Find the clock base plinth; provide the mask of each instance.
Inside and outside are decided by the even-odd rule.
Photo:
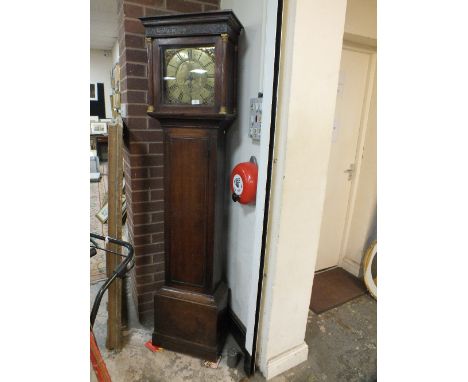
[[[226,319],[228,292],[226,284],[221,282],[213,295],[202,294],[172,287],[164,286],[154,296],[155,308],[155,327],[152,337],[152,344],[169,350],[188,354],[206,360],[215,362],[220,354],[226,338]]]

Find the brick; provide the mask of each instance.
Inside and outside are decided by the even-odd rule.
[[[140,141],[153,142],[161,142],[163,138],[162,130],[129,130],[129,134],[130,142]]]
[[[150,201],[150,191],[132,191],[131,196],[130,198],[129,198],[132,203],[146,202]]]
[[[151,214],[147,213],[143,213],[145,214],[134,214],[132,218],[133,222],[132,229],[132,233],[135,225],[147,224],[151,223]]]
[[[148,256],[141,256],[135,251],[136,255],[137,254],[135,258],[135,263],[137,267],[141,265],[148,265],[153,264],[153,257],[152,255]]]
[[[135,64],[131,62],[129,62],[123,67],[123,71],[126,75],[128,77],[144,77],[146,80],[146,65],[144,64]]]
[[[140,285],[137,284],[137,289],[138,293],[155,292],[160,286],[161,288],[161,281],[156,281],[158,282],[153,282],[148,284]]]
[[[147,90],[147,79],[145,78],[136,78],[132,77],[130,78],[125,78],[127,79],[123,81],[126,82],[126,86],[125,90]],[[142,117],[147,115],[146,112],[147,107],[145,104],[145,106],[142,110],[143,113],[141,113],[137,115],[132,115],[129,113],[132,117],[136,117],[138,116]]]
[[[123,5],[124,16],[133,18],[137,18],[143,16],[144,14],[144,10],[143,6],[125,3]]]
[[[129,146],[129,153],[132,155],[144,155],[148,154],[148,144],[140,142],[136,142],[138,143],[130,143]],[[140,178],[149,176],[145,174],[144,176],[132,176],[132,178],[136,178],[136,177]]]
[[[161,282],[161,286],[164,285],[165,276],[165,272],[160,272],[162,273],[158,273],[154,275],[154,277],[155,281],[159,281]]]
[[[123,60],[121,59],[121,65],[125,65],[123,64],[128,61],[130,62],[134,62],[147,63],[147,51],[145,50],[131,49],[127,49],[127,47],[122,55]]]
[[[143,284],[153,283],[154,281],[154,279],[153,274],[148,274],[144,275],[137,275],[136,279],[137,283],[137,285],[140,284],[140,285]]]
[[[149,293],[145,293],[138,296],[138,303],[142,303],[151,302],[154,300],[154,293],[150,292]]]
[[[143,35],[125,34],[124,40],[125,46],[125,47],[130,48],[137,48],[141,49],[145,48],[145,42],[144,37]]]
[[[145,16],[155,16],[169,14],[174,12],[169,12],[164,10],[158,9],[153,8],[145,7],[144,12],[145,12]]]
[[[138,251],[141,255],[142,253],[147,254],[154,253],[154,254],[163,252],[164,250],[164,243],[160,242],[160,243],[149,244],[139,245],[135,245],[135,250],[139,250]]]
[[[122,103],[145,103],[146,105],[147,99],[147,92],[145,91],[137,91],[129,90],[123,93],[122,94]],[[133,64],[126,64],[129,65],[135,65]]]
[[[133,212],[136,213],[146,212],[153,211],[162,211],[164,207],[164,203],[161,201],[153,201],[151,202],[133,203],[132,208],[133,206]],[[134,231],[136,235],[137,230],[136,232],[137,227],[134,227]]]
[[[140,20],[136,19],[125,18],[124,21],[124,27],[126,32],[140,34],[144,34],[144,27]]]
[[[148,117],[136,117],[130,116],[132,117],[125,118],[125,123],[129,129],[146,129],[148,125]],[[127,91],[126,93],[130,92],[131,91]]]
[[[153,242],[159,242],[164,241],[164,232],[159,232],[161,233],[156,233],[151,235],[152,241]],[[162,221],[161,219],[160,221]]]
[[[149,265],[142,265],[137,267],[136,269],[138,274],[141,275],[152,274],[154,275],[155,273],[164,272],[164,254],[153,255],[153,260],[159,260],[153,264]]]
[[[147,168],[130,168],[129,172],[132,179],[138,179],[147,178],[149,172]],[[137,145],[141,145],[143,144],[139,144]]]
[[[161,223],[154,223],[154,224],[134,225],[134,233],[136,236],[148,234],[152,234],[157,232],[161,232],[163,229],[163,224]],[[141,204],[149,204],[147,203],[138,203]]]
[[[152,167],[149,169],[150,173],[150,177],[156,178],[160,178],[160,181],[161,187],[156,187],[158,188],[162,188],[163,186],[163,181],[162,177],[164,176],[164,170],[163,166],[158,166],[160,167]]]
[[[129,103],[127,106],[128,115],[137,116],[145,116],[147,112],[147,105],[145,104],[134,104]]]
[[[148,127],[150,129],[161,129],[161,127],[160,123],[157,119],[153,118],[149,118]]]
[[[163,179],[161,178],[145,178],[141,179],[133,179],[131,180],[131,184],[129,186],[132,192],[145,190],[149,190],[162,188],[163,184]]]
[[[129,0],[133,3],[135,3],[147,6],[159,7],[163,7],[164,5],[164,0]],[[167,0],[169,2],[173,0]]]
[[[150,143],[148,146],[148,152],[151,154],[163,154],[164,152],[164,147],[162,142],[157,142],[159,143]]]
[[[143,167],[158,166],[162,166],[163,164],[163,157],[161,154],[157,154],[151,155],[147,154],[149,155],[132,155],[131,160],[131,166],[134,167]]]
[[[165,271],[164,270],[164,262],[160,262],[158,263],[144,266],[140,266],[136,268],[138,273],[142,275],[147,274],[152,274]]]
[[[195,3],[187,1],[181,0],[168,0],[166,6],[167,10],[172,10],[180,12],[198,12],[202,11],[202,5],[199,3]]]
[[[142,236],[138,236],[133,238],[133,244],[134,246],[138,246],[147,244],[151,244],[151,235],[144,235]]]
[[[151,191],[151,200],[154,201],[159,200],[163,200],[164,196],[164,190],[162,189],[158,189],[160,190],[155,190]]]

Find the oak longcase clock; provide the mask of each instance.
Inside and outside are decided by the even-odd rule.
[[[224,182],[225,132],[236,117],[237,45],[242,26],[232,11],[213,11],[215,12],[167,15],[141,18],[145,31],[148,53],[148,115],[159,120],[164,133],[165,259],[165,285],[155,293],[155,326],[152,340],[154,345],[190,354],[212,361],[216,360],[224,344],[228,293],[225,278],[225,245],[223,215],[226,188]]]

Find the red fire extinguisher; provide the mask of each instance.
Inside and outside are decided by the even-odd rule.
[[[255,157],[252,156],[249,162],[243,162],[236,165],[231,173],[230,182],[230,186],[232,194],[232,199],[234,202],[238,202],[242,204],[248,204],[255,201],[257,185],[258,171],[257,163]]]

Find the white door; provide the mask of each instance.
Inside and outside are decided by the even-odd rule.
[[[316,268],[318,270],[338,265],[341,255],[353,181],[359,164],[357,152],[359,140],[365,115],[369,111],[366,107],[369,90],[369,81],[371,77],[372,61],[372,54],[344,46],[342,53],[334,126],[328,172],[327,185]]]

